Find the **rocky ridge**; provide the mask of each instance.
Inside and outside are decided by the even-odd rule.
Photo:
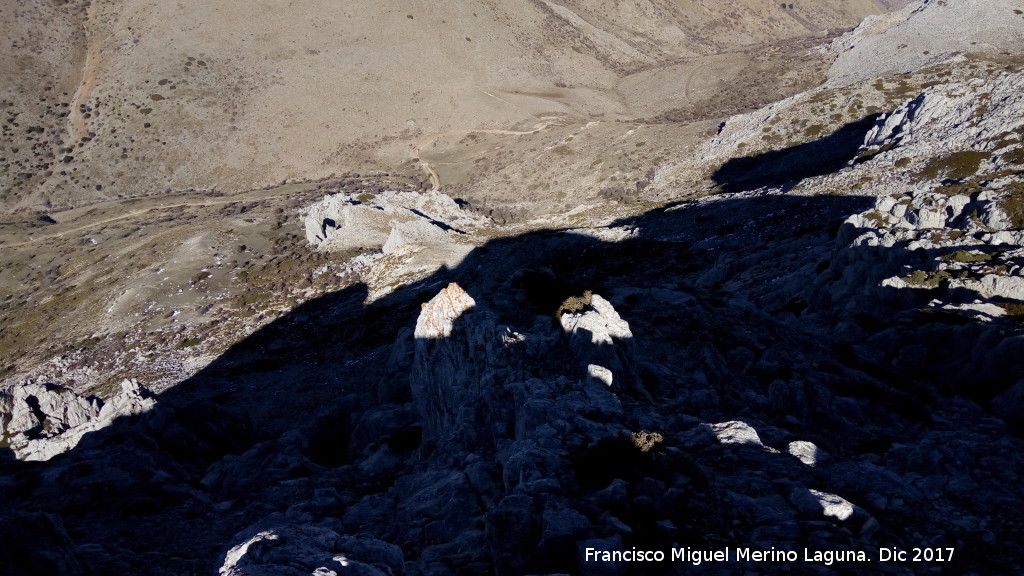
[[[75,447],[84,435],[111,425],[118,417],[142,414],[156,405],[152,393],[134,381],[127,380],[121,383],[119,392],[106,401],[93,397],[85,398],[59,385],[27,382],[6,392],[0,392],[0,439],[21,461],[48,460]]]
[[[417,551],[416,573],[441,573],[479,560],[456,552],[486,549],[498,573],[595,569],[605,573],[648,573],[623,564],[588,565],[579,555],[583,548],[625,549],[635,542],[735,543],[736,533],[707,526],[702,534],[679,539],[688,528],[675,513],[682,497],[710,519],[736,514],[733,526],[753,527],[738,539],[761,549],[791,549],[795,539],[817,549],[876,549],[881,541],[909,543],[932,531],[934,545],[998,547],[1020,529],[999,512],[1022,499],[1006,472],[1021,469],[1005,424],[1016,426],[1023,374],[1012,367],[1024,344],[1015,318],[1021,294],[1019,198],[1021,75],[1010,73],[992,79],[932,87],[867,128],[842,174],[818,176],[803,186],[800,196],[873,172],[904,168],[928,157],[911,184],[892,178],[867,191],[870,204],[837,222],[833,240],[807,252],[808,234],[794,234],[752,248],[745,232],[699,237],[680,223],[647,222],[639,237],[692,245],[712,256],[713,266],[693,277],[694,290],[725,290],[728,314],[770,315],[831,340],[831,356],[740,346],[713,360],[690,345],[672,357],[688,366],[672,373],[678,383],[666,392],[665,367],[631,345],[635,333],[608,301],[593,293],[583,312],[560,315],[561,337],[539,318],[525,331],[501,325],[476,302],[468,316],[447,314],[443,341],[417,340],[413,363],[413,404],[425,423],[448,414],[423,429],[423,452],[445,451],[441,461],[494,465],[502,471],[504,496],[477,508],[483,532],[454,526],[442,538],[452,542]],[[688,323],[721,326],[729,321],[689,294],[668,289],[667,282],[656,290],[632,291],[620,285],[619,301],[639,312],[638,297],[685,308]],[[785,198],[784,190],[768,188],[690,203],[669,212]],[[525,369],[550,366],[529,350],[559,348],[578,360],[559,378]],[[691,405],[705,417],[731,405],[774,422],[710,421],[668,410]],[[435,484],[429,496],[443,500],[467,488],[484,497],[473,472],[467,485],[454,479]],[[624,363],[648,369],[638,388],[622,387]],[[400,510],[422,497],[394,490],[383,501]],[[749,226],[770,239],[777,231],[772,213]],[[501,554],[510,531],[533,551],[524,562],[521,548]],[[786,376],[743,389],[743,373]],[[693,504],[695,490],[715,503],[714,511]],[[436,323],[435,306],[426,305],[418,323]],[[613,474],[589,458],[626,466]],[[962,567],[974,571],[985,562],[973,556]],[[798,436],[822,425],[811,435],[828,449]],[[438,482],[431,476],[416,476],[411,485]],[[355,513],[351,518],[362,527],[375,521]],[[761,268],[773,267],[774,277],[766,284]],[[758,323],[746,315],[747,338]],[[913,567],[888,568],[893,573],[916,573]],[[661,325],[656,311],[642,323]],[[653,398],[645,386],[659,382]],[[588,493],[588,481],[604,490]],[[971,505],[955,504],[970,494]],[[452,298],[444,291],[434,301]]]
[[[855,30],[834,40],[828,50],[836,56],[827,85],[831,87],[873,80],[880,76],[896,73],[906,73],[924,68],[960,54],[971,52],[997,52],[1011,48],[1019,48],[1024,40],[1024,15],[1019,14],[1019,3],[1009,0],[993,0],[989,2],[978,2],[966,0],[931,0],[910,3],[900,11],[879,15],[868,16]]]
[[[822,135],[830,170],[813,172],[769,152],[743,159],[744,179],[726,180],[728,191],[621,219],[584,235],[575,230],[540,231],[489,240],[449,269],[436,270],[363,306],[368,290],[350,289],[295,310],[166,395],[150,410],[83,437],[78,447],[43,464],[4,463],[0,470],[8,548],[34,538],[34,552],[0,550],[28,574],[61,568],[63,573],[380,574],[558,574],[834,573],[837,566],[823,559],[801,563],[653,564],[590,561],[583,550],[757,549],[870,553],[842,569],[893,574],[1020,574],[1024,559],[1011,545],[1024,539],[1024,525],[1009,512],[1024,505],[1020,404],[1024,396],[1021,271],[1022,73],[1008,69],[977,81],[937,84],[883,115],[872,115],[840,137]],[[729,158],[771,118],[810,99],[806,95],[728,122],[703,159]],[[893,563],[879,561],[878,549],[953,548],[949,562]],[[335,212],[312,215],[312,241],[331,239],[323,220],[342,221],[363,211],[351,198],[338,198]],[[73,399],[73,414],[92,414],[92,405]],[[168,539],[168,526],[188,527]]]
[[[328,196],[304,211],[306,238],[311,244],[324,251],[341,251],[355,249],[376,249],[387,255],[408,245],[431,246],[455,244],[459,235],[466,236],[466,231],[483,225],[487,220],[466,210],[450,197],[437,191],[423,193],[386,191],[378,194],[337,194]]]

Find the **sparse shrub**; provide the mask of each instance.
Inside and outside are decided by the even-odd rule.
[[[632,202],[636,202],[636,197],[625,188],[621,187],[605,187],[597,193],[600,197],[609,199],[621,203]]]
[[[914,273],[903,279],[908,283],[918,288],[933,289],[941,287],[951,278],[951,274],[947,271],[941,270],[933,272],[929,272],[924,270],[916,270]]]
[[[664,438],[661,433],[643,430],[641,431],[631,433],[631,438],[634,445],[643,453],[647,453],[658,447],[664,440]]]
[[[1006,213],[1014,229],[1024,229],[1024,183],[1016,182],[1009,186],[1010,195],[1003,199],[1000,204],[1000,208]]]
[[[1007,314],[1009,316],[1016,318],[1020,318],[1024,317],[1024,303],[1018,302],[997,302],[997,305],[1001,307]]]
[[[942,256],[940,259],[948,262],[969,263],[986,262],[992,260],[992,255],[983,253],[977,253],[966,250],[958,250]]]
[[[871,210],[863,215],[865,219],[869,220],[872,224],[879,228],[882,228],[886,226],[888,222],[886,216],[877,210]]]
[[[198,345],[202,341],[197,337],[187,337],[182,340],[177,344],[176,348],[180,350],[183,349]]]
[[[201,271],[194,275],[191,280],[191,284],[196,284],[211,277],[212,277],[212,273],[208,271]]]
[[[824,132],[825,126],[821,124],[814,124],[807,127],[804,131],[804,136],[808,138],[819,138]]]
[[[593,294],[589,289],[580,296],[572,296],[563,301],[555,313],[555,317],[559,318],[565,313],[578,313],[590,307]]]

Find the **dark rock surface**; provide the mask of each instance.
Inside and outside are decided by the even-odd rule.
[[[930,294],[879,285],[906,254],[900,247],[859,246],[849,217],[872,209],[874,197],[798,197],[761,191],[680,205],[617,224],[637,230],[632,240],[610,243],[567,232],[546,232],[493,241],[471,253],[462,265],[364,306],[365,290],[349,289],[307,304],[236,346],[199,375],[158,397],[156,407],[85,435],[75,448],[46,462],[0,462],[0,499],[11,568],[19,574],[546,574],[832,573],[838,567],[849,572],[1019,574],[1024,558],[1008,544],[1024,540],[1019,517],[1024,442],[1010,431],[1019,397],[1019,326],[1012,321],[980,322],[924,313]],[[800,562],[691,563],[588,562],[585,549],[624,550],[797,550]],[[953,547],[951,562],[879,562],[879,548]],[[803,562],[804,551],[866,551],[865,563]],[[587,308],[554,316],[559,300],[588,289],[593,296]],[[793,227],[796,215],[813,215],[811,226]]]
[[[725,193],[657,209],[598,229],[549,230],[490,240],[460,262],[370,302],[363,284],[306,303],[239,343],[202,371],[153,400],[131,381],[104,406],[54,384],[30,383],[0,398],[0,569],[14,574],[439,575],[788,573],[1021,574],[1024,562],[1022,418],[1024,398],[1024,292],[1020,88],[1020,73],[929,89],[892,113],[806,145],[726,163],[716,175]],[[912,183],[881,177],[859,196],[845,184],[926,158]],[[662,552],[666,563],[614,559],[612,552]],[[767,562],[740,558],[742,550],[767,551]],[[982,90],[990,90],[990,105],[975,107]],[[882,554],[908,552],[906,562]]]

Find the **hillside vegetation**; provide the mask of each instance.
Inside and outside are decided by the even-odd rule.
[[[352,170],[401,171],[427,177],[413,162],[424,142],[477,129],[514,129],[539,123],[574,124],[590,120],[623,121],[648,118],[702,101],[722,98],[715,79],[736,77],[766,53],[779,52],[772,44],[850,27],[881,7],[873,0],[806,2],[786,6],[760,1],[646,0],[637,3],[512,1],[418,3],[317,1],[261,4],[258,10],[246,1],[173,4],[153,1],[39,2],[3,0],[0,10],[8,46],[0,55],[3,151],[0,155],[0,205],[4,210],[71,207],[104,200],[213,188],[232,193],[292,179],[316,179]],[[654,100],[638,96],[652,89],[659,96]],[[522,143],[510,138],[514,155]]]

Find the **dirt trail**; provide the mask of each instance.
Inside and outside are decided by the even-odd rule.
[[[550,120],[543,120],[534,125],[532,129],[523,131],[500,129],[476,129],[445,132],[433,135],[415,146],[412,153],[413,157],[430,176],[433,191],[439,190],[441,185],[440,177],[429,161],[422,157],[422,150],[435,143],[441,138],[451,136],[465,137],[471,134],[488,134],[518,136],[535,134],[544,130],[551,126],[554,122]],[[487,93],[493,97],[497,97]]]
[[[81,83],[73,96],[69,113],[70,126],[69,130],[70,136],[69,145],[78,142],[88,133],[88,125],[80,107],[87,104],[96,85],[98,65],[101,59],[101,46],[99,42],[94,42],[89,45],[86,56]]]
[[[688,74],[685,81],[684,94],[688,102],[691,103],[693,102],[693,83],[696,73],[696,69],[691,69]]]
[[[240,197],[208,199],[156,205],[138,209],[118,215],[95,221],[72,228],[66,229],[59,232],[32,237],[28,240],[15,243],[0,244],[4,249],[24,247],[89,229],[119,221],[126,220],[151,212],[177,208],[204,207],[229,204],[248,201],[248,199]],[[281,193],[263,197],[268,198],[290,194],[291,190]]]

